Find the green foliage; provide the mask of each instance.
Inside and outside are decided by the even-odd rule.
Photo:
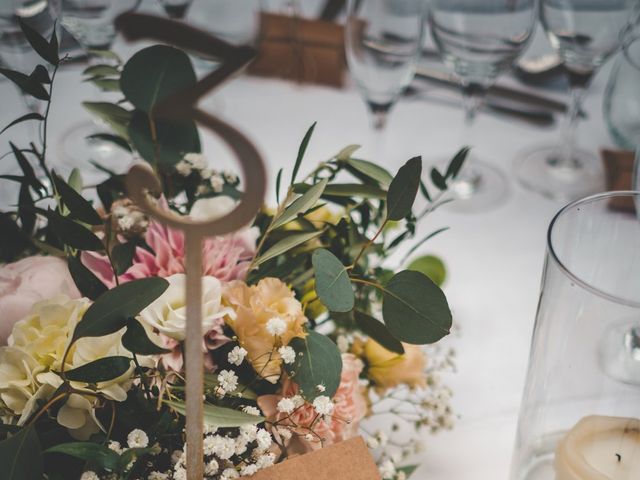
[[[120,79],[122,91],[128,101],[138,109],[148,114],[152,112],[154,107],[164,99],[174,93],[192,87],[197,81],[196,74],[186,53],[176,48],[164,45],[156,45],[144,49],[134,54],[124,66]]]
[[[92,225],[98,225],[102,224],[102,220],[100,216],[89,202],[72,187],[68,184],[53,171],[52,176],[56,191],[60,197],[62,203],[69,211],[70,216],[75,219],[84,223]]]
[[[403,354],[405,350],[401,342],[392,335],[384,324],[365,312],[356,310],[354,313],[354,317],[357,327],[364,333],[388,350],[399,354]]]
[[[283,254],[296,247],[301,245],[310,240],[318,236],[323,232],[319,231],[310,231],[312,232],[297,233],[293,233],[287,236],[275,244],[259,257],[255,260],[254,264],[258,266],[267,261]]]
[[[294,184],[300,167],[310,140],[316,125],[315,121],[309,128],[305,134],[301,143],[299,147],[297,156],[292,173],[290,185]]]
[[[312,256],[312,262],[314,269],[316,292],[320,300],[330,311],[341,312],[346,312],[352,310],[354,306],[355,299],[352,285],[348,274],[348,270],[336,256],[328,250],[324,249],[316,249]]]
[[[113,247],[111,254],[115,268],[115,272],[118,276],[124,274],[132,265],[137,245],[133,240],[128,242],[119,244]]]
[[[296,352],[295,364],[285,365],[288,375],[300,386],[300,393],[306,400],[313,401],[317,396],[324,395],[333,397],[339,386],[342,372],[342,361],[340,352],[334,342],[326,336],[311,330],[305,338],[296,337],[289,344]],[[326,389],[322,392],[317,389],[318,385],[323,385]]]
[[[64,375],[67,380],[92,384],[108,381],[119,377],[125,374],[131,366],[131,359],[123,356],[111,356],[99,359],[65,372]]]
[[[421,157],[414,157],[401,167],[391,183],[387,195],[387,219],[394,221],[399,221],[410,214],[418,191],[422,169],[422,162]]]
[[[169,284],[165,279],[157,277],[152,277],[136,280],[122,284],[106,292],[99,297],[95,301],[88,309],[74,330],[73,341],[86,337],[98,337],[117,332],[125,326],[129,318],[137,316],[142,310],[160,296],[168,288]]]
[[[324,179],[311,187],[302,195],[290,204],[287,208],[283,210],[281,214],[275,218],[273,223],[270,229],[273,230],[287,223],[296,218],[298,214],[303,214],[313,207],[317,202],[321,196],[328,182],[328,179]]]
[[[106,470],[112,472],[116,472],[120,470],[120,455],[106,446],[90,442],[70,442],[53,446],[44,451],[45,454],[63,454],[89,462],[92,465]]]
[[[107,291],[107,288],[97,276],[83,264],[78,256],[68,256],[68,268],[76,286],[82,295],[92,300],[94,300]]]
[[[252,424],[258,424],[265,421],[265,417],[248,414],[242,411],[210,404],[204,404],[204,423],[211,426],[216,426],[220,428],[235,427]],[[165,401],[164,403],[174,410],[182,415],[186,415],[186,407],[183,401]]]
[[[150,340],[143,326],[136,319],[130,319],[127,323],[127,328],[122,338],[122,345],[128,350],[133,353],[143,355],[157,355],[171,352],[170,351],[159,346]]]
[[[435,283],[422,273],[410,270],[406,270],[396,274],[384,287],[383,298],[383,316],[386,326],[394,337],[404,342],[412,344],[429,344],[434,343],[449,334],[452,323],[451,313],[445,295]]]
[[[62,216],[58,211],[49,210],[47,213],[49,224],[56,235],[63,243],[75,249],[89,251],[100,251],[104,250],[104,246],[101,240],[90,230],[81,224],[69,217]]]
[[[9,437],[0,443],[0,461],[2,480],[42,480],[43,476],[43,467],[41,447],[39,438],[34,428],[30,427],[26,427]]]
[[[424,255],[413,260],[407,267],[407,269],[417,271],[422,273],[428,277],[438,286],[442,286],[446,278],[446,268],[442,260],[438,257],[431,255]]]

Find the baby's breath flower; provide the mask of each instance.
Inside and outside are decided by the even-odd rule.
[[[381,445],[376,437],[368,437],[366,441],[367,445],[370,449],[375,449],[379,447]]]
[[[213,174],[214,173],[212,169],[208,168],[205,168],[201,170],[200,175],[203,179],[209,179]]]
[[[228,354],[228,360],[231,364],[239,366],[243,361],[248,352],[244,348],[239,346],[235,346]]]
[[[222,192],[224,185],[224,181],[222,177],[218,174],[214,174],[209,178],[209,182],[214,192],[218,193]]]
[[[224,177],[227,181],[228,182],[232,184],[236,183],[238,181],[238,177],[234,172],[228,171],[224,171],[223,174]]]
[[[346,353],[349,351],[350,347],[350,343],[348,339],[345,335],[339,335],[336,340],[337,346],[338,348],[341,353]]]
[[[258,429],[256,425],[251,424],[247,425],[244,425],[240,427],[240,436],[248,442],[254,441],[256,439],[257,431]]]
[[[240,472],[242,476],[250,476],[254,474],[259,470],[257,466],[254,464],[250,464],[243,467],[242,468]]]
[[[256,464],[260,469],[269,467],[273,465],[275,461],[275,454],[271,452],[260,455],[256,460]]]
[[[256,436],[257,448],[260,451],[264,451],[268,450],[271,446],[272,442],[272,438],[269,432],[264,429],[259,429]]]
[[[406,473],[403,471],[398,471],[396,474],[395,480],[406,480],[407,478]]]
[[[157,471],[152,471],[148,476],[148,480],[168,480],[169,478],[169,474]]]
[[[274,317],[269,320],[266,325],[266,328],[269,333],[274,336],[279,336],[286,332],[287,328],[287,325],[285,320],[279,317]]]
[[[294,403],[296,408],[298,408],[304,405],[305,401],[303,397],[300,395],[298,394],[294,396],[293,395],[292,399]]]
[[[326,395],[322,395],[315,398],[313,402],[313,406],[316,411],[319,415],[329,415],[333,412],[334,406],[330,398]]]
[[[292,433],[289,427],[279,427],[277,430],[279,435],[285,440],[288,440],[292,438]]]
[[[85,471],[80,478],[80,480],[100,480],[98,475],[93,471]]]
[[[218,462],[214,459],[211,459],[206,463],[205,468],[205,475],[210,476],[212,476],[219,472],[219,466]]]
[[[278,353],[279,353],[282,359],[285,364],[293,364],[295,361],[296,355],[295,351],[292,347],[288,346],[283,346],[278,349]]]
[[[108,444],[108,448],[118,454],[122,454],[123,450],[120,443],[117,441],[110,440]]]
[[[379,467],[379,471],[384,480],[391,479],[395,476],[396,470],[394,463],[390,460],[385,460]]]
[[[231,468],[226,468],[222,473],[221,480],[228,480],[235,479],[239,478],[239,474],[236,470]]]
[[[305,436],[305,439],[308,441],[313,441],[315,438],[313,434],[309,433],[308,432]]]
[[[188,162],[183,159],[178,162],[175,166],[176,172],[180,175],[185,176],[185,177],[190,175],[192,170],[192,165]]]
[[[255,415],[257,416],[261,415],[261,414],[260,410],[256,407],[252,406],[245,406],[241,409],[246,413],[247,413],[251,415]]]
[[[148,446],[149,440],[147,434],[143,431],[139,429],[133,429],[127,437],[127,443],[130,448],[144,448]]]
[[[175,465],[179,463],[182,456],[183,455],[183,451],[181,450],[174,450],[171,455],[171,461],[172,465]]]
[[[324,385],[320,384],[316,386],[316,390],[321,393],[325,392],[326,391],[326,387]]]
[[[292,398],[283,398],[278,402],[277,406],[277,410],[282,413],[288,414],[292,413],[295,409],[295,404]]]
[[[226,393],[235,391],[238,385],[238,378],[234,371],[228,370],[223,370],[219,372],[218,379],[219,385]]]
[[[204,434],[206,435],[210,435],[214,434],[218,431],[218,427],[209,424],[205,424],[204,427]]]
[[[206,168],[206,161],[203,155],[195,152],[191,152],[184,155],[183,160],[191,164],[194,169],[199,170]]]

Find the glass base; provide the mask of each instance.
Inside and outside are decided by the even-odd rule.
[[[621,322],[609,330],[602,342],[600,346],[600,361],[603,369],[610,377],[622,382],[635,385],[640,385],[640,322],[636,319],[629,319],[629,320]]]
[[[559,162],[561,148],[557,145],[538,148],[526,152],[518,157],[515,162],[515,169],[518,180],[524,187],[534,191],[546,197],[566,201],[572,201],[604,190],[604,174],[601,162],[597,156],[587,151],[578,149],[574,153],[573,161],[567,166]]]
[[[465,166],[458,176],[450,185],[446,197],[450,202],[442,207],[449,211],[463,213],[474,213],[490,211],[504,204],[508,194],[508,185],[504,173],[497,168],[487,163],[470,157]],[[446,170],[446,164],[441,164],[438,169],[442,172]]]
[[[80,170],[84,177],[101,177],[105,175],[90,162],[94,162],[116,173],[126,173],[133,160],[132,154],[109,142],[95,139],[90,139],[86,137],[102,132],[100,127],[89,121],[83,121],[72,126],[63,134],[58,144],[59,162],[67,168],[76,168]]]

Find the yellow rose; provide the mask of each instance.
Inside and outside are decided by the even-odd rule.
[[[364,359],[368,367],[367,375],[374,385],[377,392],[381,393],[398,385],[405,384],[412,388],[422,388],[426,386],[426,380],[424,371],[426,366],[426,357],[420,346],[407,344],[403,344],[405,354],[399,354],[389,351],[375,341],[370,338],[364,341],[357,339],[352,346],[352,352]]]
[[[47,400],[63,381],[57,372],[61,370],[63,358],[76,326],[90,305],[89,299],[72,300],[65,296],[59,296],[35,304],[30,314],[24,319],[15,324],[11,335],[8,340],[9,347],[0,347],[0,401],[16,416],[20,416],[19,424],[37,408],[37,400]],[[72,436],[85,441],[101,427],[95,417],[94,408],[99,400],[93,395],[72,394],[58,412],[57,421],[69,429]],[[68,371],[101,358],[112,356],[131,356],[122,345],[121,340],[124,330],[103,337],[80,338],[68,352],[64,367]],[[131,384],[133,366],[120,377],[91,386],[78,382],[70,382],[76,390],[97,393],[112,400],[124,401]],[[149,364],[147,357],[142,359],[143,363]]]
[[[277,278],[264,278],[256,285],[250,286],[240,281],[232,282],[226,286],[223,298],[225,303],[235,311],[235,319],[228,315],[225,320],[235,333],[241,346],[247,350],[247,357],[255,370],[261,377],[275,384],[279,380],[281,369],[281,359],[277,349],[281,346],[286,345],[295,337],[305,337],[304,325],[307,321],[300,302],[295,299],[294,293],[287,285]]]

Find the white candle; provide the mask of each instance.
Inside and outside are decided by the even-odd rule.
[[[556,451],[555,464],[556,480],[640,480],[640,420],[632,418],[597,416],[590,416],[582,419],[572,428],[560,442]]]

